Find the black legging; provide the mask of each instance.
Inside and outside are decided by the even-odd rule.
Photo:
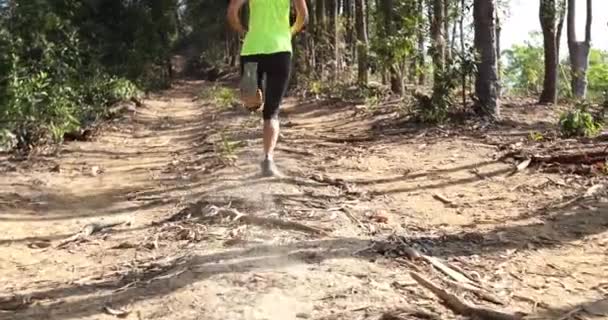
[[[291,53],[287,52],[278,52],[280,53],[251,55],[241,56],[240,67],[241,76],[243,75],[244,69],[244,64],[250,62],[255,62],[258,64],[257,69],[257,76],[258,88],[262,90],[264,94],[263,120],[275,119],[278,117],[280,104],[288,86],[291,68]],[[265,88],[263,88],[263,78],[264,74],[266,78]]]

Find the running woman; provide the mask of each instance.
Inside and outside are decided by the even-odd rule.
[[[259,108],[263,103],[263,138],[264,158],[261,164],[262,176],[283,176],[274,163],[273,154],[279,134],[279,124],[278,117],[280,104],[287,88],[291,70],[292,42],[292,37],[304,27],[308,19],[308,10],[306,4],[306,0],[249,0],[249,23],[247,31],[239,19],[239,12],[247,0],[230,0],[227,16],[230,26],[236,31],[245,35],[240,58],[241,84],[241,97],[245,105],[249,108]],[[294,25],[290,26],[290,6],[292,1],[295,7],[297,15]],[[266,79],[264,89],[262,78]]]

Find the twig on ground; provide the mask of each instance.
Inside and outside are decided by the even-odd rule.
[[[473,286],[476,286],[470,279],[457,271],[451,268],[436,258],[422,254],[420,254],[421,258],[428,262],[436,268],[451,278],[461,283],[466,284]]]
[[[486,291],[480,288],[471,285],[466,283],[461,283],[453,280],[445,279],[446,282],[463,290],[469,291],[485,301],[491,302],[500,305],[506,305],[505,302]]]
[[[558,320],[567,320],[569,319],[578,313],[584,311],[584,308],[581,306],[579,306],[575,308],[566,313],[562,316],[557,319]]]
[[[65,239],[59,242],[56,246],[56,248],[62,248],[69,244],[73,242],[81,241],[85,239],[89,236],[102,230],[110,228],[121,225],[127,223],[124,221],[119,221],[121,222],[92,223],[85,225],[80,231]]]
[[[410,309],[400,309],[389,312],[383,313],[379,320],[402,320],[411,319],[412,316],[419,319],[438,320],[442,318],[439,315],[422,310]]]
[[[411,271],[410,274],[414,280],[440,298],[446,305],[448,307],[456,313],[462,315],[485,320],[522,320],[524,316],[523,314],[512,314],[471,305],[463,301],[457,296],[446,291],[431,281],[425,278],[419,274]]]
[[[537,306],[543,308],[547,309],[550,307],[549,305],[545,303],[525,296],[519,295],[513,295],[512,297],[513,299],[521,301],[531,303],[533,306],[535,310]]]
[[[362,230],[367,231],[367,230],[363,224],[359,219],[355,217],[351,210],[345,206],[341,207],[341,209],[347,216],[350,220],[357,224]]]
[[[453,208],[457,207],[457,205],[452,201],[443,195],[438,193],[434,193],[436,194],[433,194],[433,198],[441,202],[447,206]]]
[[[301,223],[273,218],[264,217],[260,217],[242,213],[235,209],[211,207],[211,212],[207,218],[211,218],[217,216],[229,217],[235,221],[241,221],[256,225],[270,225],[278,228],[295,230],[313,234],[328,236],[328,232],[322,229],[305,225]]]

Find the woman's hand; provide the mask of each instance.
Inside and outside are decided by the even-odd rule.
[[[306,2],[306,0],[293,0],[296,10],[297,14],[295,23],[294,24],[291,28],[291,32],[292,36],[301,31],[308,21],[308,16],[309,16],[307,7]]]
[[[230,0],[230,3],[228,7],[227,14],[227,19],[232,29],[242,35],[247,32],[241,23],[239,13],[241,8],[244,4],[246,0]]]

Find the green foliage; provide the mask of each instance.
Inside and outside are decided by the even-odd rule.
[[[511,48],[503,52],[506,62],[506,68],[503,69],[503,77],[505,86],[515,94],[528,95],[538,95],[542,90],[544,78],[544,50],[539,33],[531,33],[530,40],[523,45],[515,45]],[[594,100],[601,99],[604,91],[608,90],[608,52],[603,51],[596,49],[591,49],[589,59],[589,66],[587,74],[588,86],[588,94],[589,100]],[[570,82],[571,78],[569,62],[566,58],[559,65],[560,72],[559,73],[558,91],[562,97],[570,97],[571,93]]]
[[[160,82],[166,82],[168,71],[165,67],[172,40],[174,0],[119,1],[103,0],[92,1],[26,0],[15,0],[15,6],[10,10],[5,7],[0,8],[0,132],[13,134],[23,147],[50,139],[60,142],[65,132],[73,130],[105,114],[109,105],[139,94],[137,83],[146,86]]]
[[[218,86],[211,86],[203,89],[203,90],[199,95],[199,99],[208,100],[212,101],[215,105],[221,109],[228,109],[234,107],[239,104],[239,100],[234,90],[226,87]]]
[[[560,117],[559,124],[562,135],[566,137],[575,137],[579,136],[590,137],[597,135],[602,129],[602,122],[589,111],[590,105],[584,101],[576,105],[574,109],[565,113]]]
[[[416,95],[418,101],[417,110],[419,120],[425,123],[442,123],[446,121],[451,108],[455,105],[455,99],[454,92],[462,83],[462,79],[467,77],[475,72],[476,66],[473,57],[472,48],[468,48],[464,55],[458,54],[451,60],[447,61],[444,70],[435,70],[433,92],[430,98],[423,95]]]
[[[376,11],[376,21],[375,26],[378,36],[372,38],[370,42],[370,52],[369,56],[371,64],[379,66],[384,69],[392,68],[402,75],[405,70],[405,63],[408,59],[417,54],[417,39],[416,28],[420,26],[423,16],[415,10],[416,2],[394,2],[394,7],[390,8],[392,16],[394,21],[386,22],[386,18],[381,9]],[[387,22],[390,26],[391,32],[387,33],[386,26]]]
[[[599,99],[603,98],[606,92],[608,92],[608,52],[595,49],[590,50],[589,62],[588,79],[589,87],[588,85],[589,97],[591,99]]]
[[[532,141],[538,142],[544,140],[544,138],[543,134],[537,131],[534,131],[529,133],[529,139]]]
[[[515,45],[511,48],[503,53],[507,61],[507,66],[503,71],[506,86],[516,93],[526,95],[532,94],[537,96],[541,92],[543,84],[544,70],[544,66],[542,62],[544,59],[544,50],[542,46],[539,42],[537,34],[531,34],[531,41],[526,41],[524,45]]]
[[[239,148],[243,146],[243,142],[239,141],[234,141],[226,132],[222,131],[220,134],[220,140],[215,143],[215,151],[221,161],[226,165],[234,165],[238,158],[237,151]]]

